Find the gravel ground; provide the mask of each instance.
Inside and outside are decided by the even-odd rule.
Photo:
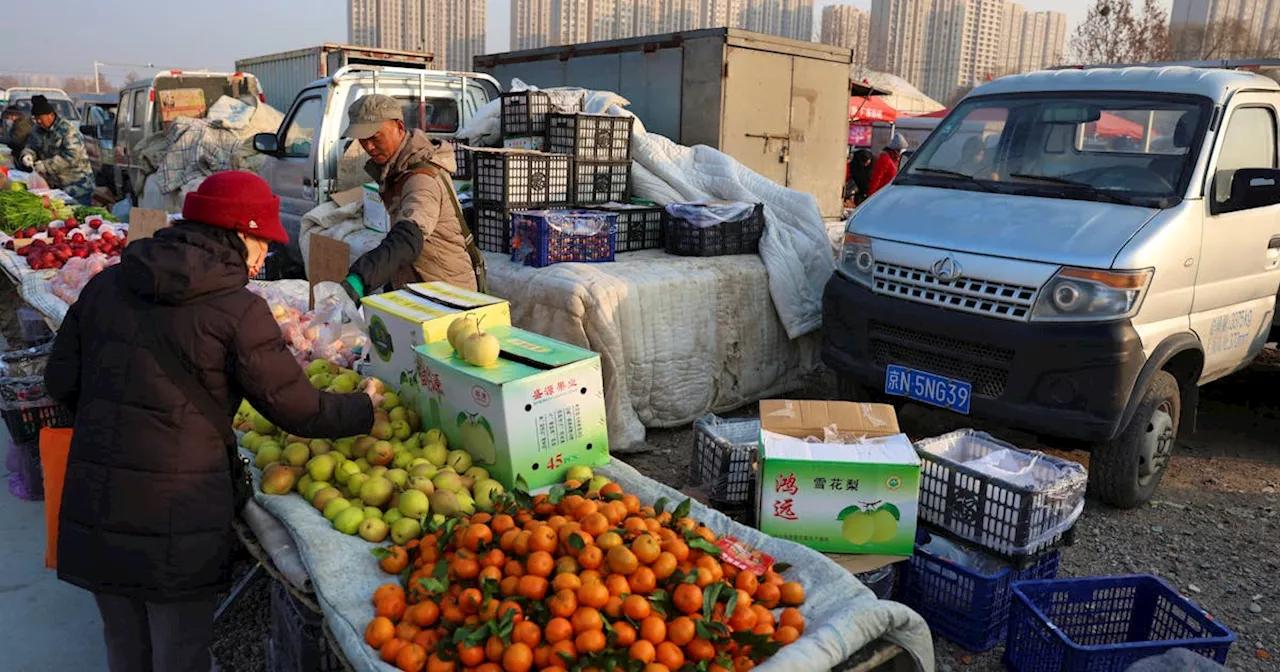
[[[1063,551],[1060,576],[1094,576],[1141,572],[1162,576],[1239,635],[1228,660],[1229,668],[1246,671],[1277,670],[1273,656],[1280,655],[1280,565],[1276,550],[1280,531],[1280,402],[1280,355],[1271,349],[1249,370],[1203,389],[1198,432],[1182,443],[1154,502],[1137,510],[1121,511],[1090,503],[1079,526],[1075,545]],[[216,625],[214,653],[226,671],[265,670],[264,643],[270,629],[268,578],[256,577]],[[621,458],[651,477],[679,489],[686,486],[688,460],[693,442],[692,429],[650,430],[648,441],[653,450]],[[972,425],[957,417],[909,405],[899,409],[900,423],[913,440]],[[999,670],[1002,646],[982,654],[971,654],[935,637],[939,670]],[[12,342],[19,342],[13,310],[18,304],[12,288],[0,289],[0,332]],[[980,427],[1016,444],[1046,450],[1087,464],[1087,454],[1062,452],[1027,435],[991,427]],[[829,374],[815,375],[793,398],[834,398],[834,381]],[[253,564],[247,554],[235,558],[234,574],[241,577]],[[752,416],[750,405],[727,416]]]

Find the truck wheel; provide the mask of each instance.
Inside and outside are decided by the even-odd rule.
[[[1153,495],[1171,458],[1177,435],[1181,407],[1180,390],[1176,379],[1166,371],[1158,371],[1141,392],[1142,396],[1138,408],[1128,425],[1114,441],[1094,448],[1090,458],[1090,479],[1094,491],[1103,502],[1118,508],[1135,508],[1147,502]]]

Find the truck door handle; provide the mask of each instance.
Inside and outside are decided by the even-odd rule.
[[[313,186],[312,179],[308,177],[304,177],[302,181],[303,186],[309,187]],[[1280,239],[1280,238],[1272,242],[1280,246]]]

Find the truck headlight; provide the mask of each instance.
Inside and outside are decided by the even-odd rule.
[[[869,288],[872,287],[872,278],[875,264],[871,238],[860,234],[846,233],[843,241],[839,266],[840,272],[851,279]]]
[[[1043,288],[1033,310],[1031,319],[1037,321],[1101,321],[1123,319],[1136,313],[1153,275],[1153,269],[1134,271],[1112,271],[1078,268],[1061,268]]]

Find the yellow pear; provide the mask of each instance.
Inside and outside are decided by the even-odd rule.
[[[490,367],[496,364],[500,357],[501,345],[497,338],[490,333],[477,331],[463,339],[461,353],[464,360],[470,364],[479,367]]]
[[[478,331],[478,322],[470,315],[465,315],[455,319],[448,328],[447,333],[447,339],[454,350],[460,353],[462,344],[465,338]]]

